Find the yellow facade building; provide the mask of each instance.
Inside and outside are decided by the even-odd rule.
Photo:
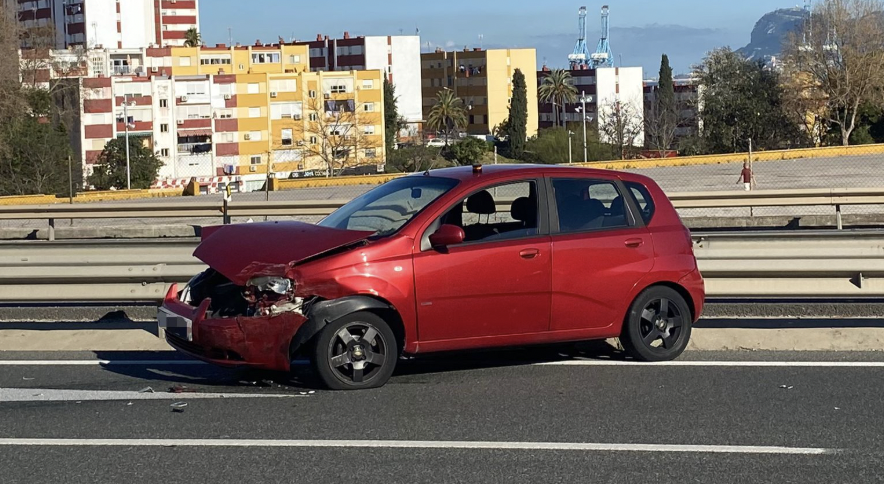
[[[466,50],[448,52],[439,50],[421,55],[422,73],[423,111],[425,120],[436,101],[439,91],[447,88],[452,90],[456,96],[462,99],[467,110],[469,124],[466,130],[469,134],[481,135],[490,134],[508,118],[510,101],[512,97],[512,76],[518,68],[526,78],[528,109],[527,133],[529,137],[536,135],[538,127],[538,114],[536,66],[536,51],[532,49],[494,49],[488,50],[476,49]]]

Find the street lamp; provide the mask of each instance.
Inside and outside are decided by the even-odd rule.
[[[584,159],[584,163],[588,163],[587,136],[587,120],[593,119],[587,114],[586,107],[586,102],[592,102],[592,96],[586,96],[585,92],[581,92],[580,101],[582,105],[576,108],[576,111],[582,114],[583,120],[583,137]]]
[[[123,105],[123,112],[125,127],[125,145],[126,159],[127,181],[127,190],[131,190],[131,175],[130,158],[129,135],[130,122],[128,117],[129,95],[125,93]],[[134,123],[130,126],[134,128]]]

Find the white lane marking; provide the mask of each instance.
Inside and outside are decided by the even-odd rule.
[[[712,453],[757,454],[820,455],[837,453],[838,449],[765,446],[714,445],[625,444],[618,443],[513,442],[449,441],[364,440],[360,441],[342,440],[269,440],[193,439],[8,439],[0,439],[0,446],[73,446],[129,447],[269,447],[312,448],[390,448],[413,449],[477,449],[500,450],[541,450],[597,452]]]
[[[175,366],[208,365],[205,362],[194,360],[0,360],[0,366],[153,366]]]
[[[651,363],[632,361],[580,359],[534,363],[530,366],[626,366],[659,367],[803,367],[826,368],[884,368],[884,361],[858,362],[797,361],[721,361],[681,360]],[[181,366],[210,365],[206,362],[191,360],[0,360],[0,367],[7,366]],[[302,362],[293,362],[294,366]]]
[[[715,361],[683,360],[650,363],[633,361],[601,360],[565,360],[559,361],[536,363],[532,366],[634,366],[651,368],[656,367],[801,367],[824,368],[884,368],[884,362],[857,362],[793,361]]]
[[[109,391],[75,390],[4,388],[0,388],[0,403],[17,402],[73,401],[122,401],[145,400],[171,400],[194,399],[238,399],[261,398],[285,398],[302,397],[308,395],[282,394],[210,393],[189,392],[177,393],[168,392],[142,393],[134,391]]]

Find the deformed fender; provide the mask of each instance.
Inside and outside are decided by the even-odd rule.
[[[352,313],[369,309],[391,309],[388,304],[368,296],[357,295],[331,300],[320,301],[309,305],[306,309],[305,314],[307,320],[298,330],[291,343],[291,351],[295,351],[319,332],[324,326]]]

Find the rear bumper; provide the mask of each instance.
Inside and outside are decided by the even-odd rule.
[[[219,366],[230,367],[253,367],[271,370],[286,371],[290,369],[290,345],[294,335],[306,319],[298,313],[287,313],[276,316],[223,318],[205,318],[210,302],[207,298],[197,308],[178,300],[177,285],[173,285],[167,294],[163,305],[159,308],[158,321],[160,332],[170,346],[191,356]]]
[[[694,322],[700,319],[703,313],[705,302],[705,283],[698,268],[694,270],[680,280],[679,280],[678,284],[687,290],[690,295],[693,302],[694,316]]]

